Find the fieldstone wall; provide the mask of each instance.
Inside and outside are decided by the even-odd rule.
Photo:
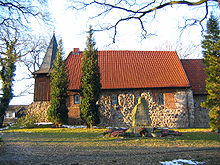
[[[206,101],[207,97],[206,95],[194,95],[194,99],[195,119],[195,127],[202,128],[207,128],[211,127],[209,125],[210,116],[209,118],[209,110],[207,110],[207,109],[200,106],[202,102]]]
[[[37,101],[32,103],[28,106],[26,114],[29,116],[35,116],[37,118],[37,122],[48,122],[47,117],[47,109],[49,108],[50,104],[50,102],[48,101]]]
[[[126,93],[119,92],[119,94],[114,92],[107,92],[103,93],[99,101],[98,102],[101,115],[101,121],[100,125],[107,126],[127,126],[131,125],[132,117],[132,111],[137,103],[138,97],[135,97],[135,94],[131,93],[129,91]],[[117,95],[118,97],[118,103],[116,104],[112,104],[112,95]]]
[[[48,122],[47,117],[47,110],[50,106],[50,101],[35,101],[29,105],[27,110],[26,113],[29,116],[35,116],[37,118],[37,122]],[[69,116],[68,123],[74,125],[81,125],[82,123],[81,119],[80,118],[80,113],[78,105],[76,106],[77,105],[69,107],[68,106],[69,111],[68,116]]]
[[[194,102],[192,90],[189,89],[185,91],[179,91],[175,93],[175,101],[177,114],[175,114],[177,122],[176,125],[176,127],[194,127]]]
[[[151,92],[143,93],[140,95],[145,97],[145,99],[149,102],[149,106],[152,123],[152,126],[166,127],[173,128],[178,128],[193,127],[194,117],[193,94],[192,96],[192,90],[186,90],[182,91],[174,91],[171,93],[164,93],[164,104],[159,106],[156,102],[152,101],[154,100],[152,96]],[[170,96],[172,94],[173,98],[171,97],[165,97],[168,95]]]
[[[193,96],[191,89],[173,89],[171,90],[128,90],[106,91],[103,92],[99,101],[98,101],[101,117],[101,126],[131,126],[132,122],[132,112],[135,106],[138,102],[138,98],[142,95],[148,103],[150,116],[152,122],[151,125],[154,126],[174,128],[201,127],[209,127],[209,111],[199,105],[206,100],[206,96],[196,95]],[[47,110],[50,105],[49,101],[39,101],[31,103],[28,108],[27,113],[38,117],[38,122],[47,122]],[[69,100],[69,118],[70,124],[74,124],[81,123],[79,105],[77,104],[70,104],[74,100]],[[158,93],[161,93],[162,91],[164,98],[164,105],[158,105]],[[117,104],[112,104],[112,98],[113,94],[117,96]]]
[[[149,107],[149,111],[152,122],[151,126],[167,127],[171,128],[190,127],[194,127],[194,107],[192,91],[189,89],[185,90],[180,90],[166,91],[162,91],[164,96],[164,105],[158,105],[155,96],[158,96],[158,91],[154,91],[152,90],[148,91],[138,90],[132,91],[132,90],[112,92],[108,91],[103,93],[98,103],[100,105],[101,119],[101,125],[106,126],[131,126],[131,122],[132,112],[134,108],[137,103],[140,96],[144,97],[148,103]],[[118,98],[118,104],[112,104],[112,96],[117,94]]]

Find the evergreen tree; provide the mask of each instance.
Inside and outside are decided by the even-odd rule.
[[[81,119],[86,123],[88,128],[92,128],[95,124],[96,125],[100,123],[100,114],[98,105],[96,104],[100,97],[101,90],[100,75],[100,70],[98,64],[98,51],[95,47],[95,42],[93,38],[93,31],[91,27],[90,26],[89,33],[87,40],[87,47],[83,53],[82,66],[81,88],[81,94],[82,98],[80,106],[80,111]]]
[[[209,112],[210,118],[210,127],[211,127],[213,131],[220,131],[220,41],[219,32],[220,32],[219,28],[218,19],[211,15],[211,16],[207,23],[207,29],[204,41],[202,42],[202,46],[204,50],[203,52],[204,58],[203,62],[206,66],[205,70],[207,74],[206,85],[206,89],[208,93],[207,100],[206,102],[202,103],[202,106],[205,107],[211,111]]]
[[[54,60],[54,64],[52,68],[52,70],[50,74],[51,81],[50,86],[51,84],[51,95],[50,106],[47,112],[48,118],[48,120],[52,122],[57,126],[62,124],[66,124],[68,121],[68,109],[66,103],[67,97],[68,81],[69,83],[67,72],[65,65],[65,61],[62,60],[63,51],[62,44],[62,40],[60,40],[59,43],[58,50],[56,55],[56,59]]]

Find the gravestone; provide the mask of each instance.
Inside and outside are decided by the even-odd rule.
[[[152,130],[151,123],[151,119],[149,113],[149,109],[147,101],[143,98],[145,97],[141,97],[138,99],[138,103],[135,107],[132,113],[132,125],[133,133],[136,134],[138,133],[138,129],[143,128],[143,127],[148,129],[148,131],[149,135]]]

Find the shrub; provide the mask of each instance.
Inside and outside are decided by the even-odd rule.
[[[29,128],[33,128],[34,127],[34,123],[38,122],[37,121],[37,117],[35,116],[24,116],[18,119],[18,124],[22,126],[22,127]]]

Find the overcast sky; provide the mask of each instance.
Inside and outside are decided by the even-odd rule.
[[[96,32],[94,36],[98,50],[167,50],[165,49],[173,50],[177,47],[183,47],[184,50],[191,49],[192,51],[192,44],[198,47],[193,50],[188,58],[202,58],[200,42],[201,43],[202,38],[201,31],[202,30],[200,26],[195,26],[188,29],[181,33],[177,26],[183,26],[184,22],[183,16],[189,15],[201,15],[202,8],[198,10],[190,10],[186,7],[175,8],[169,7],[168,9],[157,12],[156,18],[152,23],[151,19],[146,23],[148,32],[154,34],[149,38],[142,40],[140,27],[137,22],[133,21],[121,23],[118,29],[118,34],[116,38],[116,43],[112,43],[113,31]],[[83,11],[78,11],[70,9],[67,9],[67,4],[66,0],[49,0],[49,6],[54,25],[49,31],[45,32],[44,28],[37,25],[33,26],[35,32],[48,37],[48,42],[52,36],[54,31],[58,41],[61,37],[63,40],[63,44],[66,56],[74,48],[80,48],[80,50],[84,50],[86,46],[86,39],[87,35],[86,32],[91,24],[95,29],[98,24],[107,23],[113,21],[116,14],[121,14],[116,12],[111,15],[104,17],[105,18],[88,19],[89,17],[94,16],[97,10],[93,7]],[[32,80],[24,80],[20,81],[24,73],[19,69],[23,68],[18,66],[16,73],[16,81],[14,87],[15,95],[24,89]],[[13,98],[10,104],[13,105],[30,104],[33,100],[33,94],[26,96]],[[216,9],[213,14],[220,17],[220,10]]]

